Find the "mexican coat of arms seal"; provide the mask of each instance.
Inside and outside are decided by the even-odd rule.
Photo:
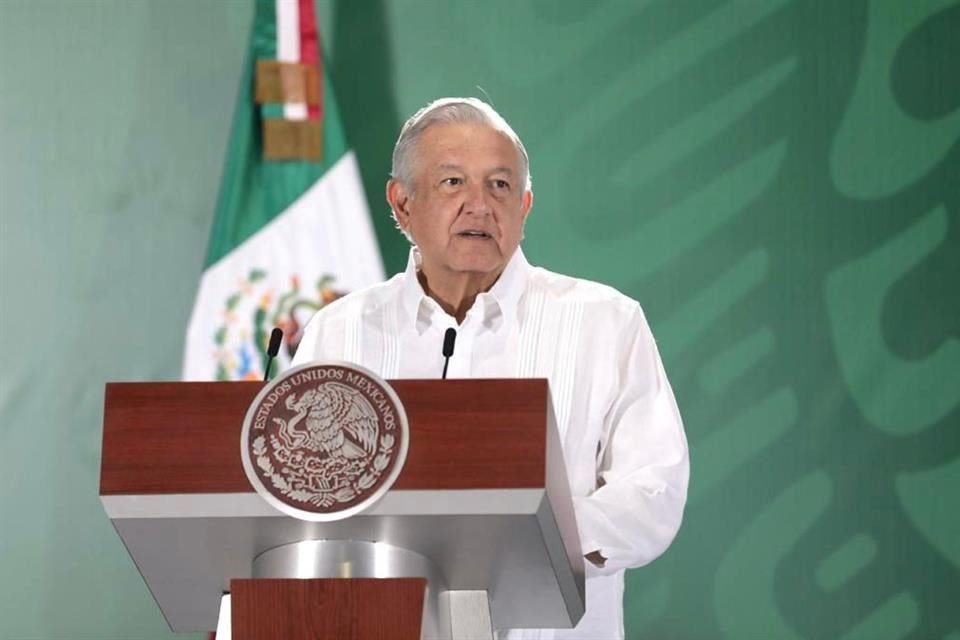
[[[264,387],[249,408],[243,425],[241,451],[244,471],[257,492],[280,511],[297,518],[314,521],[330,521],[346,518],[369,507],[387,492],[401,472],[409,444],[409,431],[405,412],[396,394],[388,384],[370,371],[347,363],[306,364],[292,369]]]

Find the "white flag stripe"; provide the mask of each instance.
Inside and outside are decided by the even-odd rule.
[[[284,103],[284,117],[288,120],[304,120],[308,119],[308,109],[306,103]]]
[[[276,297],[291,289],[291,277],[298,276],[301,291],[315,298],[314,285],[321,276],[328,275],[334,277],[333,288],[338,291],[351,291],[384,280],[383,267],[361,184],[358,167],[353,153],[349,152],[280,215],[204,272],[187,335],[184,372],[184,380],[207,380],[213,378],[216,364],[211,352],[215,350],[213,336],[229,320],[226,303],[229,296],[244,290],[250,270],[261,269],[268,275],[258,286],[258,291],[272,292],[273,299],[266,306],[271,309]],[[247,324],[252,311],[237,309],[238,325]],[[253,309],[261,300],[250,300]]]
[[[277,48],[277,60],[284,62],[300,62],[300,21],[298,0],[276,0]],[[284,118],[290,120],[305,120],[308,116],[307,104],[303,103],[284,103]]]
[[[278,60],[284,62],[299,62],[300,58],[299,13],[298,0],[276,0],[276,27],[277,39],[276,48]]]

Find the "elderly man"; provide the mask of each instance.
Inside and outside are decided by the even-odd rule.
[[[414,114],[405,124],[394,149],[392,175],[385,192],[399,229],[414,243],[406,271],[384,283],[349,295],[321,310],[309,324],[293,364],[319,359],[344,360],[360,364],[387,378],[436,378],[444,367],[441,347],[446,329],[457,330],[456,350],[449,363],[449,377],[547,377],[552,391],[586,564],[586,614],[573,630],[500,630],[499,638],[543,638],[597,640],[624,638],[622,604],[625,569],[650,563],[669,546],[681,522],[688,484],[688,453],[681,420],[649,327],[638,303],[604,285],[560,275],[529,265],[519,246],[533,201],[527,151],[514,131],[491,106],[472,98],[439,99]]]

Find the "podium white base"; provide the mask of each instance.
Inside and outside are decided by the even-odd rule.
[[[458,590],[445,592],[441,597],[449,607],[449,616],[451,627],[452,640],[494,640],[488,594],[486,590]]]
[[[224,594],[221,599],[216,632],[216,640],[231,640],[231,598],[230,594]]]

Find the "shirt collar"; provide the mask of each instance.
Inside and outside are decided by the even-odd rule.
[[[528,280],[530,266],[519,246],[490,291],[478,295],[473,306],[468,313],[468,318],[478,313],[482,314],[479,321],[485,326],[496,332],[503,324],[505,319],[514,321],[517,317],[520,301]],[[442,310],[438,303],[425,294],[417,276],[421,260],[419,250],[413,246],[410,251],[401,291],[401,303],[406,317],[414,321],[417,332],[421,335],[435,323],[443,328],[456,325],[454,320]]]

